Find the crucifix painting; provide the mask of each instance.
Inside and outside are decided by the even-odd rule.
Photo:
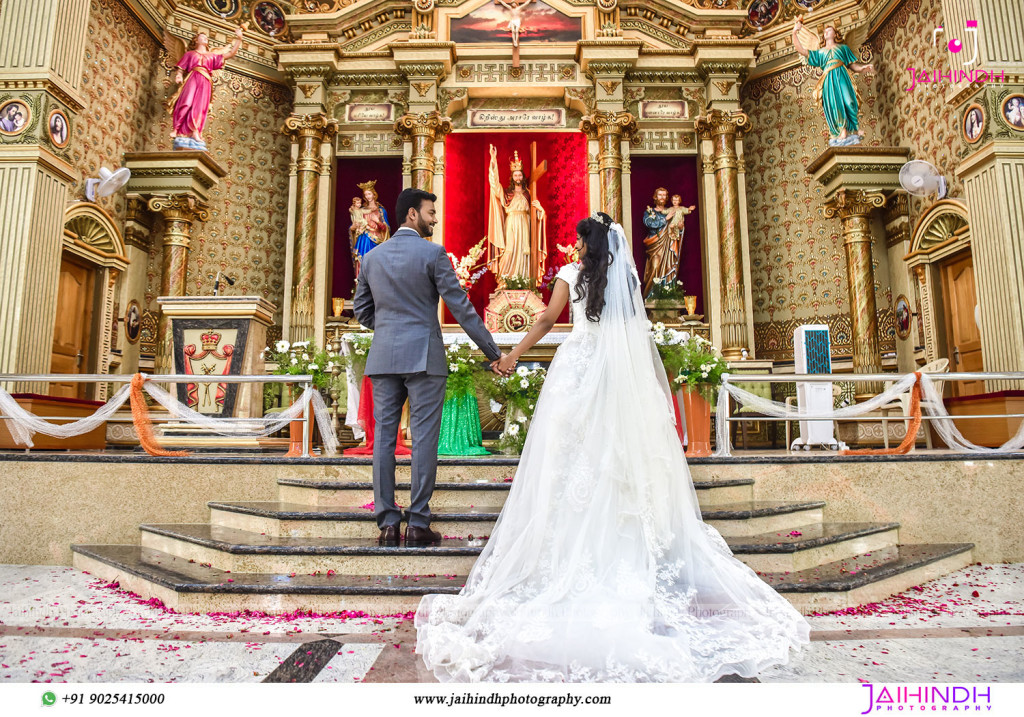
[[[498,280],[498,289],[503,288],[508,277],[524,277],[538,283],[543,278],[547,256],[546,213],[539,201],[535,199],[538,181],[548,170],[547,160],[537,163],[537,142],[530,144],[531,164],[529,174],[524,173],[523,163],[516,150],[510,160],[510,173],[508,186],[503,187],[500,180],[496,147],[491,144],[488,171],[489,199],[487,226],[488,264]]]

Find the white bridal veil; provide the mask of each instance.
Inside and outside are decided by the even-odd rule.
[[[696,496],[675,429],[665,372],[650,336],[630,246],[620,226],[612,223],[608,233],[612,258],[600,322],[588,322],[574,286],[577,268],[559,272],[570,284],[574,329],[552,361],[506,505],[461,594],[425,596],[416,614],[417,652],[441,681],[711,681],[730,672],[748,676],[788,659],[789,649],[808,642],[809,626],[791,605],[732,555],[719,533],[702,522]]]

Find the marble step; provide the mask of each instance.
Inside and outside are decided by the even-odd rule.
[[[226,571],[245,573],[263,573],[306,574],[323,573],[420,575],[425,574],[468,574],[486,541],[482,539],[467,540],[445,539],[438,546],[378,546],[375,538],[311,538],[277,537],[209,524],[165,524],[140,526],[141,546]]]
[[[464,584],[464,576],[333,575],[279,574],[230,573],[147,548],[131,545],[73,545],[73,566],[96,577],[113,582],[145,599],[158,598],[167,607],[182,613],[230,612],[248,610],[277,614],[301,610],[321,614],[345,611],[361,611],[373,615],[396,615],[415,610],[423,594],[457,593]]]
[[[212,524],[273,536],[324,538],[372,538],[380,534],[372,510],[356,506],[313,506],[272,501],[243,501],[239,502],[209,502]],[[462,537],[489,535],[500,512],[500,506],[477,506],[471,507],[432,509],[432,528],[447,536]]]
[[[724,537],[751,536],[774,531],[787,531],[801,526],[822,522],[825,501],[796,502],[774,501],[747,501],[700,507],[704,521],[716,528]]]
[[[725,539],[734,554],[754,570],[763,573],[795,572],[897,545],[899,523],[837,522],[811,524],[787,530],[774,531],[750,536],[730,536]]]
[[[887,547],[800,571],[775,573],[759,573],[760,577],[782,594],[795,606],[806,614],[814,612],[828,612],[880,601],[925,582],[965,567],[973,562],[973,543],[954,543],[950,544],[906,544]]]
[[[519,461],[518,457],[490,456],[476,458],[438,458],[437,483],[471,483],[479,480],[500,483],[515,476]],[[349,458],[340,462],[341,480],[352,482],[373,482],[372,458]],[[409,483],[411,479],[411,462],[409,458],[397,460],[396,471],[396,481],[400,483]]]
[[[335,481],[294,478],[278,479],[279,499],[284,502],[317,506],[330,506],[363,505],[373,501],[373,481]],[[431,508],[442,508],[472,505],[503,505],[512,484],[504,481],[498,482],[483,479],[452,481],[440,481],[440,471],[431,503]],[[700,481],[694,483],[699,503],[703,507],[752,500],[754,479],[732,479],[728,480]],[[396,500],[403,505],[408,505],[410,485],[407,478],[397,482]]]
[[[464,584],[464,575],[327,574],[247,573],[228,572],[145,547],[118,545],[74,545],[74,567],[109,581],[113,581],[147,599],[157,597],[168,607],[183,612],[227,612],[246,609],[277,613],[305,610],[327,613],[343,610],[357,610],[372,614],[395,614],[415,609],[422,595],[434,593],[456,594]],[[972,561],[972,544],[938,544],[893,546],[795,573],[767,573],[760,576],[804,613],[831,611],[877,601],[965,566]]]

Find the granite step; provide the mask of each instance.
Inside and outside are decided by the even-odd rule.
[[[207,503],[211,510],[211,524],[274,536],[330,538],[375,538],[379,533],[373,510],[359,506],[315,506],[275,501],[214,502]],[[500,506],[472,506],[432,510],[431,526],[443,534],[458,537],[489,535],[500,513]]]
[[[465,576],[425,575],[421,576],[320,574],[259,574],[231,573],[139,546],[119,545],[73,545],[73,564],[78,569],[111,582],[146,599],[157,598],[167,607],[182,613],[230,612],[248,610],[279,614],[301,610],[321,614],[345,611],[360,611],[373,615],[395,615],[415,610],[423,594],[457,594],[464,584]]]
[[[834,611],[878,601],[940,576],[962,568],[973,562],[973,543],[952,543],[948,544],[906,544],[887,547],[800,571],[775,573],[759,573],[760,577],[782,594],[804,613]]]
[[[248,573],[228,572],[142,546],[106,545],[74,545],[74,567],[109,581],[118,581],[121,587],[147,598],[157,597],[168,607],[183,612],[227,612],[246,609],[277,613],[305,610],[319,613],[352,610],[375,614],[394,614],[414,610],[423,594],[455,594],[464,586],[465,574],[443,574]],[[802,571],[760,574],[762,578],[804,613],[832,611],[876,601],[972,563],[972,544],[895,545]]]
[[[795,572],[897,545],[899,523],[839,522],[827,522],[798,526],[788,531],[775,531],[749,536],[728,536],[726,541],[736,557],[758,572],[769,573]]]
[[[792,502],[780,501],[742,501],[711,506],[700,506],[703,519],[726,537],[751,536],[774,531],[790,530],[802,526],[822,522],[825,501]]]
[[[278,480],[279,499],[284,502],[317,506],[329,506],[364,505],[374,500],[372,481],[338,481],[292,478],[283,478]],[[512,481],[494,481],[483,479],[452,481],[441,481],[439,476],[431,502],[431,508],[443,508],[470,505],[503,505],[512,485]],[[694,482],[699,504],[703,507],[752,500],[754,479],[731,479]],[[396,500],[403,505],[410,503],[409,492],[412,485],[406,480],[397,482]]]
[[[278,537],[208,524],[162,524],[140,526],[141,543],[143,547],[226,571],[245,573],[285,573],[308,574],[333,572],[352,574],[468,574],[486,541],[482,539],[445,539],[439,545],[414,547],[400,546],[379,546],[375,538],[320,538]]]

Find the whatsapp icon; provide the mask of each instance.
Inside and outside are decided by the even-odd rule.
[[[52,692],[47,691],[42,696],[42,704],[45,706],[51,706],[55,704],[57,700],[56,695]]]

